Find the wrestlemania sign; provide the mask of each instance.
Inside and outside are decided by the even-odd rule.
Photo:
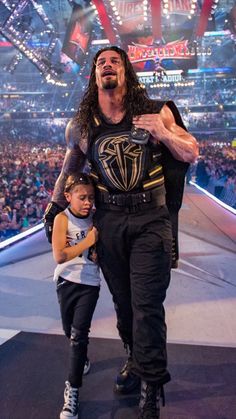
[[[186,70],[189,68],[197,68],[197,56],[199,51],[196,51],[196,47],[190,45],[188,40],[184,39],[179,39],[177,40],[171,41],[161,45],[138,43],[129,43],[127,46],[127,52],[130,60],[137,71],[156,71],[160,65],[166,70]]]

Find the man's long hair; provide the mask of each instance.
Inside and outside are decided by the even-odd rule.
[[[96,82],[95,72],[97,59],[102,52],[111,50],[117,52],[120,56],[124,64],[125,69],[126,89],[126,93],[123,99],[123,108],[125,111],[128,118],[132,119],[133,116],[144,113],[144,105],[147,114],[150,106],[150,113],[151,111],[151,104],[152,102],[148,97],[146,90],[140,84],[137,76],[130,61],[126,52],[117,46],[111,46],[99,50],[94,57],[92,68],[88,85],[84,94],[78,110],[74,118],[74,121],[79,128],[82,138],[88,134],[88,127],[94,125],[94,117],[99,117],[98,94],[98,88]]]

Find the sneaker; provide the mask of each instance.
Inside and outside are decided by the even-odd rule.
[[[136,375],[131,372],[132,363],[132,359],[130,356],[118,375],[114,386],[114,391],[117,393],[122,394],[126,394],[131,392],[140,385],[140,378]]]
[[[88,357],[85,363],[84,368],[83,375],[87,375],[89,373],[91,366],[90,359],[89,361]]]
[[[139,405],[140,414],[139,415],[139,419],[159,419],[160,415],[160,403],[161,391],[157,384],[155,383],[148,383],[142,380],[141,385],[141,393]]]
[[[71,387],[70,383],[66,380],[65,385],[66,385],[64,393],[64,405],[62,410],[60,414],[60,419],[78,419],[78,404],[79,406],[78,399],[78,389],[76,388]]]

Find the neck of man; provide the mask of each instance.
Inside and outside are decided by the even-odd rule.
[[[124,91],[119,90],[115,88],[116,89],[110,89],[108,90],[102,89],[98,91],[98,101],[100,110],[107,120],[113,123],[118,123],[123,118],[125,114],[125,110],[123,108],[123,98],[125,93],[125,89]]]

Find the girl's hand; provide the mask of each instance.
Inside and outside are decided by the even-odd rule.
[[[91,230],[89,230],[86,237],[89,242],[89,246],[91,246],[97,242],[98,238],[98,230],[93,226]]]

